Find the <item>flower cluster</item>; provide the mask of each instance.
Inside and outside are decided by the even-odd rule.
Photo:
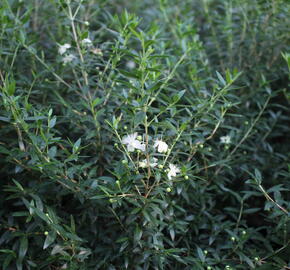
[[[62,60],[64,64],[66,64],[70,62],[71,62],[76,59],[76,56],[72,54],[67,54],[69,55],[64,56]]]
[[[157,166],[158,164],[158,160],[157,158],[153,158],[152,161],[153,162],[149,162],[149,166],[153,168]],[[142,160],[144,161],[139,162],[139,167],[144,168],[148,167],[147,159]]]
[[[137,133],[133,133],[123,137],[122,142],[123,144],[127,145],[127,149],[129,152],[133,152],[136,149],[140,150],[144,152],[145,150],[145,146],[144,142],[140,142],[141,139],[142,141],[142,137],[140,135],[139,137]],[[159,153],[166,153],[168,150],[168,144],[165,142],[161,140],[157,139],[154,144],[154,148],[156,148]]]
[[[136,66],[135,62],[131,61],[129,61],[126,63],[126,67],[131,70],[135,68]]]
[[[62,57],[62,62],[65,64],[69,63],[77,59],[76,55],[69,53],[69,51],[72,47],[71,44],[67,43],[63,44],[64,45],[59,44],[58,52]],[[93,45],[93,41],[89,38],[85,38],[80,41],[80,46],[81,44],[82,48],[85,48],[92,53],[96,55],[102,56],[103,54],[102,50],[99,48],[95,48]]]
[[[223,144],[230,144],[231,142],[231,137],[228,135],[220,137],[220,142]]]
[[[66,43],[62,45],[59,45],[59,46],[58,50],[59,54],[63,56],[62,60],[64,64],[66,64],[70,62],[71,62],[76,59],[76,56],[73,54],[66,54],[67,52],[71,47],[71,45],[67,43]]]
[[[140,150],[144,152],[145,150],[145,144],[140,142],[137,138],[138,136],[137,132],[132,134],[130,134],[124,137],[123,136],[122,143],[128,146],[127,147],[128,152],[133,152],[135,149]]]
[[[160,153],[166,153],[168,150],[168,145],[163,141],[157,139],[155,142],[154,147],[156,148],[157,146],[157,151]]]
[[[170,163],[169,165],[169,169],[167,175],[170,181],[172,178],[172,177],[176,177],[178,172],[179,173],[180,173],[180,169],[175,165]]]
[[[127,146],[127,150],[128,152],[132,152],[136,150],[140,150],[145,153],[146,147],[146,146],[144,142],[142,142],[142,136],[137,136],[139,135],[135,132],[136,133],[129,134],[123,137],[121,143]],[[158,159],[154,157],[150,159],[149,164],[147,159],[141,160],[138,164],[140,168],[146,168],[150,167],[153,168],[158,166]],[[168,151],[169,147],[167,143],[159,139],[157,139],[154,144],[153,147],[160,153],[165,153]],[[166,170],[168,179],[171,181],[172,177],[176,177],[179,172],[180,174],[180,170],[176,165],[169,163],[169,168]],[[159,166],[162,168],[164,166],[160,164]]]
[[[92,41],[88,38],[86,38],[82,40],[81,43],[84,47],[88,47],[92,46]]]
[[[59,46],[59,47],[58,51],[60,55],[61,55],[65,54],[67,50],[71,48],[71,45],[67,43],[64,44]]]

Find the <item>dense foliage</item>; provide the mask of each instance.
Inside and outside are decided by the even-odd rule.
[[[0,269],[41,269],[200,269],[215,270],[228,269],[290,269],[290,225],[289,221],[290,199],[290,95],[288,85],[290,63],[289,44],[289,18],[290,6],[288,0],[149,0],[143,1],[49,0],[2,0],[0,4],[0,159],[1,188],[0,207]]]

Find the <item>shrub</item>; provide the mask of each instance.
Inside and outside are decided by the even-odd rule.
[[[289,173],[289,94],[286,89],[290,63],[287,44],[289,36],[285,22],[290,6],[284,1],[167,1],[105,2],[98,4],[93,1],[42,1],[28,2],[4,0],[0,12],[1,27],[0,158],[0,171],[2,176],[0,258],[2,269],[130,269],[285,269],[289,266]]]

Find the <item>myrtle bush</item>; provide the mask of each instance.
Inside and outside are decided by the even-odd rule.
[[[145,1],[41,0],[30,1],[2,0],[0,8],[0,167],[1,179],[0,216],[0,264],[2,270],[47,269],[198,269],[202,270],[243,269],[290,269],[289,179],[290,175],[290,124],[289,109],[290,95],[288,85],[290,63],[289,44],[289,3],[285,0],[223,0],[181,1],[173,0]]]

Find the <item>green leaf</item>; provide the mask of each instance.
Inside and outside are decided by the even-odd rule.
[[[102,176],[97,178],[99,179],[97,180],[101,180],[107,182],[114,182],[115,181],[114,178],[107,176]]]
[[[176,95],[173,96],[172,101],[173,103],[177,103],[179,101],[186,91],[187,90],[181,90],[183,91],[179,91]]]
[[[75,233],[76,226],[75,225],[75,221],[73,215],[70,215],[70,221],[71,225],[70,228],[71,226],[71,231]]]
[[[27,121],[34,121],[46,119],[48,118],[44,116],[32,116],[34,117],[29,117],[23,118]]]
[[[27,252],[28,246],[28,240],[26,236],[23,236],[20,241],[19,251],[18,256],[19,261],[22,262],[22,261],[25,256]]]
[[[226,84],[226,82],[222,76],[217,70],[216,73],[218,77],[219,80],[224,87]]]
[[[232,77],[230,72],[228,68],[226,71],[226,81],[229,85],[232,81]]]
[[[106,198],[108,198],[108,195],[97,195],[92,197],[89,199],[96,200],[94,199],[100,200]]]
[[[140,71],[139,73],[137,70],[134,70],[134,72],[129,72],[125,70],[119,69],[119,71],[123,76],[127,78],[131,78],[140,79],[141,77]]]
[[[17,258],[16,264],[17,270],[22,270],[23,268],[23,266],[22,261],[21,261],[18,259]]]
[[[42,211],[35,207],[25,199],[24,198],[22,199],[26,207],[27,207],[30,212],[31,210],[32,209],[36,214],[36,215],[47,223],[49,224],[51,223],[49,219]]]
[[[197,249],[198,255],[201,261],[201,262],[205,262],[205,257],[204,253],[201,248],[197,247]]]
[[[51,158],[54,158],[56,155],[57,151],[57,147],[56,146],[52,146],[49,150],[48,152],[48,156]]]
[[[145,209],[144,211],[143,209],[142,213],[145,218],[149,224],[150,222],[151,224],[152,220],[150,216]]]
[[[78,148],[79,149],[81,142],[81,138],[80,138],[74,143],[73,148],[73,152],[77,152]]]
[[[73,240],[82,242],[84,240],[82,239],[75,234],[70,233],[68,232],[64,232],[64,235],[70,239]]]
[[[89,34],[88,31],[84,31],[86,32],[81,33],[80,38],[82,40],[86,38],[88,38]]]
[[[162,122],[161,121],[160,125],[165,127],[174,132],[174,134],[177,134],[178,132],[177,130],[170,121],[167,120]]]
[[[241,261],[245,261],[250,267],[250,268],[255,269],[255,266],[251,259],[241,252],[237,252],[237,253],[239,256]]]
[[[255,170],[255,180],[259,183],[257,184],[261,184],[262,180],[261,172],[257,169],[255,168],[254,172]]]
[[[129,238],[127,237],[120,237],[122,238],[118,238],[116,241],[116,243],[121,243],[129,240]]]
[[[160,89],[160,87],[164,84],[162,82],[158,82],[156,83],[149,88],[148,87],[147,91],[152,94],[153,92],[154,94],[155,90]]]
[[[5,249],[0,249],[1,254],[2,253],[11,254],[15,257],[16,256],[14,251],[13,250]]]
[[[19,189],[19,190],[24,191],[24,189],[21,184],[17,181],[13,179],[12,180]]]
[[[15,260],[15,256],[14,256],[11,254],[10,254],[6,256],[4,262],[2,264],[3,270],[6,270],[12,260]]]
[[[103,102],[104,99],[102,98],[98,98],[94,99],[94,101],[92,102],[92,106],[95,107]]]
[[[16,88],[16,84],[15,80],[11,80],[8,85],[7,92],[9,96],[10,96],[14,95]]]
[[[144,120],[146,116],[146,113],[144,111],[140,111],[142,112],[139,112],[135,115],[134,120],[134,125],[136,128],[139,124],[143,123]]]
[[[169,232],[170,234],[170,236],[172,240],[173,242],[175,238],[175,230],[172,228],[170,228]]]
[[[155,43],[155,40],[149,40],[145,41],[144,46],[146,50],[147,48]]]
[[[6,122],[10,123],[11,119],[11,118],[4,117],[0,116],[0,121]]]
[[[134,241],[137,243],[140,241],[143,233],[141,229],[140,229],[138,225],[135,229],[134,236]]]
[[[45,241],[44,242],[43,249],[45,249],[51,245],[55,240],[56,238],[56,232],[54,231],[50,231],[46,237]]]
[[[9,155],[10,153],[11,152],[7,149],[1,146],[0,147],[0,153],[6,154]]]
[[[56,123],[56,119],[57,119],[55,115],[53,118],[49,120],[48,125],[49,128],[53,128],[54,127]]]

